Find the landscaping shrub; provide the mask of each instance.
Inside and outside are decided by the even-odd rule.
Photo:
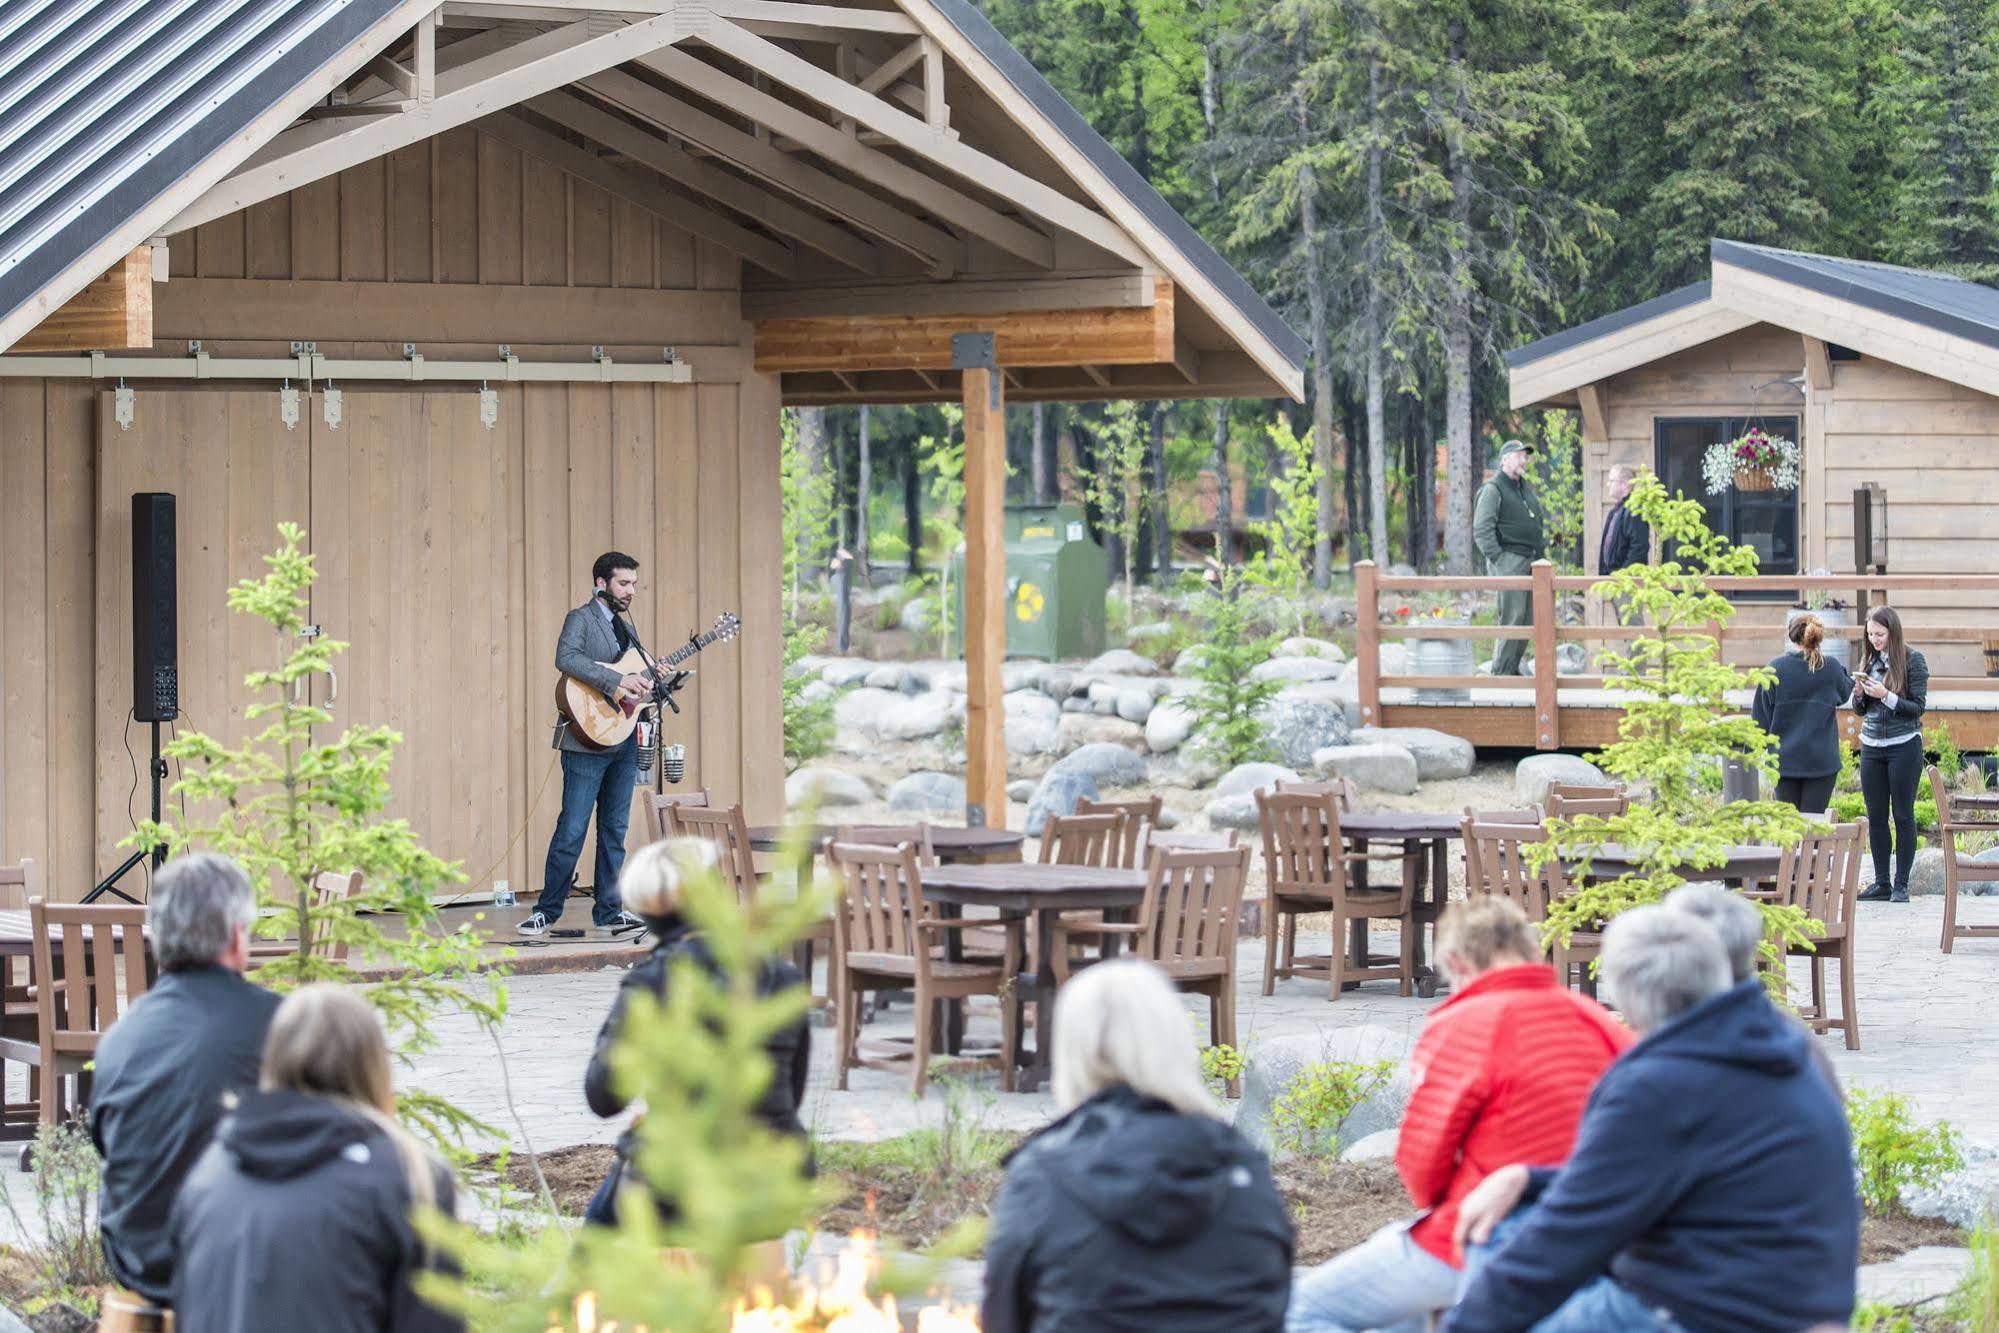
[[[790,669],[798,660],[816,650],[824,640],[825,632],[820,626],[791,624],[787,628],[784,642],[783,673],[781,677],[784,757],[788,768],[794,768],[825,753],[830,749],[835,733],[835,700],[833,696],[807,701],[803,692],[816,676],[792,673]]]
[[[1854,1087],[1846,1092],[1846,1106],[1852,1132],[1859,1192],[1869,1210],[1881,1216],[1902,1212],[1901,1196],[1906,1189],[1934,1186],[1963,1163],[1956,1132],[1945,1122],[1925,1127],[1917,1124],[1903,1095]]]
[[[10,1190],[4,1193],[6,1208],[19,1240],[8,1248],[33,1268],[28,1291],[20,1294],[21,1303],[32,1310],[57,1300],[88,1312],[96,1311],[99,1289],[115,1284],[103,1255],[94,1211],[102,1168],[96,1150],[80,1123],[38,1126],[33,1148],[31,1177],[34,1217],[23,1217]]]
[[[1999,1225],[1989,1218],[1973,1230],[1969,1243],[1971,1263],[1965,1278],[1948,1302],[1950,1316],[1964,1333],[1999,1333]]]
[[[1370,1062],[1326,1061],[1305,1067],[1278,1098],[1271,1111],[1271,1132],[1280,1153],[1337,1156],[1339,1136],[1351,1114],[1398,1068],[1393,1060]]]
[[[1217,1095],[1225,1095],[1228,1084],[1241,1078],[1247,1066],[1246,1055],[1235,1047],[1227,1044],[1218,1044],[1204,1048],[1201,1053],[1201,1066],[1203,1074]]]

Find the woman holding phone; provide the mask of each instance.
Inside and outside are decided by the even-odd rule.
[[[1868,648],[1864,670],[1858,675],[1852,705],[1862,719],[1860,777],[1867,815],[1875,882],[1858,897],[1864,901],[1907,902],[1907,888],[1916,849],[1914,802],[1923,771],[1924,754],[1920,728],[1926,705],[1928,670],[1923,654],[1906,646],[1900,617],[1891,607],[1878,607],[1869,614],[1866,629]],[[1893,877],[1889,876],[1892,831]]]

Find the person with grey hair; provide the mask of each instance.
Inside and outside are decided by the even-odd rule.
[[[1693,912],[1658,905],[1619,914],[1605,932],[1601,968],[1606,989],[1642,1039],[1605,1072],[1584,1114],[1574,1154],[1558,1171],[1529,1163],[1508,1164],[1489,1175],[1459,1208],[1458,1233],[1466,1248],[1467,1286],[1441,1325],[1441,1333],[1658,1331],[1784,1333],[1823,1323],[1844,1324],[1855,1305],[1860,1219],[1847,1121],[1838,1097],[1812,1066],[1809,1034],[1774,1007],[1756,977],[1735,981],[1722,934]]]
[[[1156,966],[1124,959],[1090,968],[1060,989],[1055,1006],[1051,1060],[1054,1099],[1062,1118],[1033,1136],[1010,1157],[987,1242],[982,1327],[986,1333],[1081,1333],[1085,1330],[1143,1329],[1150,1333],[1281,1333],[1291,1281],[1292,1227],[1264,1156],[1225,1122],[1203,1079],[1184,1003]]]
[[[156,1304],[166,1304],[171,1288],[173,1252],[169,1228],[171,1208],[190,1169],[210,1143],[227,1096],[257,1087],[262,1051],[279,997],[245,979],[256,909],[254,890],[241,867],[224,857],[197,853],[167,862],[155,878],[147,903],[147,933],[161,976],[104,1035],[97,1050],[89,1112],[89,1132],[103,1160],[99,1229],[108,1266],[121,1283]]]
[[[1631,464],[1619,463],[1610,468],[1605,479],[1604,500],[1608,507],[1599,544],[1598,575],[1607,577],[1626,567],[1647,563],[1650,558],[1651,535],[1649,525],[1625,508],[1638,472]]]

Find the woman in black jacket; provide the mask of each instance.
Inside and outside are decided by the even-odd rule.
[[[453,1177],[395,1119],[389,1055],[379,1020],[367,1002],[345,987],[319,983],[294,992],[277,1008],[266,1043],[260,1087],[225,1117],[177,1197],[169,1228],[175,1249],[171,1301],[178,1328],[205,1333],[254,1333],[309,1327],[317,1333],[458,1333],[465,1324],[418,1298],[411,1279],[424,1268],[450,1268],[413,1230],[412,1212],[423,1207],[453,1213]]]
[[[1867,624],[1868,656],[1853,697],[1853,707],[1862,717],[1860,771],[1874,870],[1874,883],[1858,897],[1865,901],[1907,902],[1907,888],[1916,849],[1914,802],[1922,778],[1924,757],[1920,720],[1926,708],[1928,672],[1924,655],[1906,646],[1900,617],[1892,608],[1880,607],[1871,612]],[[1893,880],[1889,878],[1891,845],[1893,853]]]
[[[700,839],[680,838],[651,843],[628,857],[618,883],[624,908],[644,920],[656,942],[649,956],[628,971],[600,1031],[585,1077],[585,1098],[594,1114],[607,1118],[623,1113],[631,1099],[616,1087],[611,1060],[632,994],[643,991],[664,1002],[674,962],[685,958],[720,981],[721,969],[680,911],[682,879],[686,873],[715,873],[714,846]],[[808,1136],[799,1116],[807,1084],[811,1037],[804,1017],[776,1033],[765,1046],[774,1072],[754,1112],[771,1129],[803,1139]],[[586,1208],[586,1222],[615,1225],[615,1200],[621,1186],[640,1185],[632,1165],[637,1146],[634,1128],[628,1127],[618,1141],[618,1162]],[[787,961],[765,960],[756,982],[762,996],[804,983],[800,971]]]
[[[1117,961],[1091,967],[1058,992],[1052,1054],[1054,1099],[1064,1115],[1012,1154],[987,1239],[982,1327],[986,1333],[1214,1333],[1280,1333],[1291,1279],[1292,1227],[1263,1155],[1225,1123],[1203,1082],[1183,1005],[1161,973],[1142,961]]]
[[[1843,666],[1823,656],[1824,625],[1817,616],[1805,615],[1791,621],[1786,634],[1793,648],[1768,664],[1777,676],[1775,684],[1758,687],[1751,711],[1757,725],[1779,741],[1779,774],[1774,797],[1808,813],[1824,813],[1839,773],[1839,716],[1854,691],[1854,680]]]

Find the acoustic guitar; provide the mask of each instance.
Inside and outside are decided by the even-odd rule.
[[[632,695],[620,690],[616,698],[608,697],[594,685],[564,673],[558,680],[555,693],[559,713],[569,724],[571,734],[588,747],[604,751],[623,743],[635,729],[640,709],[650,700],[650,694]],[[740,633],[741,621],[734,611],[720,614],[712,631],[694,636],[677,650],[648,664],[635,645],[614,662],[599,663],[623,676],[674,667],[716,642],[735,638]]]

